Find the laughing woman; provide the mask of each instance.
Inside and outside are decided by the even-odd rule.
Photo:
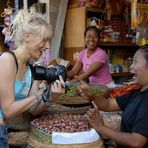
[[[7,129],[4,121],[4,117],[10,118],[11,117],[15,117],[20,115],[26,111],[30,111],[33,115],[37,115],[44,111],[49,107],[48,104],[44,104],[43,97],[43,90],[39,90],[39,81],[33,81],[30,67],[28,64],[29,61],[36,60],[41,56],[42,52],[49,48],[49,43],[53,36],[53,32],[51,26],[45,21],[42,18],[39,14],[31,13],[21,9],[14,19],[12,37],[14,41],[16,48],[13,53],[6,52],[1,55],[0,60],[0,70],[1,68],[0,77],[0,148],[8,148],[7,139]],[[50,90],[53,93],[64,92],[64,82],[61,76],[60,79],[53,83]],[[45,96],[47,100],[51,99],[51,96]]]
[[[141,47],[135,54],[133,58],[133,62],[130,68],[131,68],[131,73],[135,74],[135,81],[141,88],[137,90],[135,90],[125,95],[115,98],[117,99],[109,98],[111,99],[106,99],[102,96],[103,97],[96,97],[91,93],[89,88],[88,85],[83,82],[82,83],[80,87],[78,88],[82,96],[84,96],[91,101],[94,101],[100,110],[112,112],[110,111],[123,111],[120,132],[107,127],[103,124],[103,121],[97,109],[93,109],[89,110],[87,114],[89,123],[102,135],[109,138],[113,140],[117,143],[119,148],[125,147],[125,148],[129,147],[140,148],[145,147],[143,148],[148,148],[148,46],[144,46],[146,47]]]
[[[99,45],[100,36],[100,32],[98,28],[94,26],[90,26],[85,30],[84,35],[85,49],[80,52],[78,56],[78,60],[75,64],[73,68],[69,71],[68,70],[67,77],[72,80],[69,82],[76,82],[77,80],[75,76],[77,75],[79,76],[79,80],[88,80],[89,78],[89,83],[97,85],[106,85],[110,87],[115,85],[114,84],[112,81],[112,78],[110,73],[109,70],[109,61],[108,56],[104,50],[98,47]]]

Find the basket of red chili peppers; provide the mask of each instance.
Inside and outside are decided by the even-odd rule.
[[[140,86],[135,84],[130,84],[132,85],[128,85],[123,87],[117,87],[113,88],[108,91],[110,97],[115,98],[119,96],[121,96],[128,93],[129,92],[133,90],[141,89],[140,88]]]

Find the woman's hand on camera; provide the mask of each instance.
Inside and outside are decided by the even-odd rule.
[[[79,84],[77,88],[78,95],[82,96],[83,98],[89,100],[89,101],[93,101],[94,99],[93,92],[92,94],[91,89],[88,84],[81,80],[80,82],[80,86]]]
[[[59,80],[57,80],[51,84],[51,85],[46,88],[42,89],[35,94],[33,94],[40,102],[45,103],[52,101],[52,99],[54,99],[58,97],[60,95],[58,94],[65,93],[65,83],[62,77],[60,76],[59,75]]]
[[[65,88],[66,90],[65,85],[65,83],[62,77],[63,76],[59,76],[59,80],[56,80],[51,86],[51,92],[54,93],[65,93]]]

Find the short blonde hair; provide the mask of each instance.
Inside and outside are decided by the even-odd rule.
[[[23,36],[25,32],[31,33],[39,36],[45,41],[51,40],[53,36],[53,30],[50,24],[49,24],[44,20],[42,15],[41,14],[28,12],[28,11],[23,9],[18,12],[18,13],[15,17],[13,21],[12,28],[12,38],[14,42],[16,47],[17,47],[21,44],[22,44],[24,40]]]

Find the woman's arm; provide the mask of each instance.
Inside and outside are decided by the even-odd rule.
[[[145,145],[147,141],[147,137],[144,136],[140,134],[136,133],[128,133],[116,131],[112,129],[105,126],[101,126],[103,127],[99,127],[97,130],[100,134],[106,137],[108,137],[108,139],[111,139],[120,145],[127,146],[125,147],[141,148]]]
[[[48,99],[51,99],[52,99],[52,100],[57,98],[61,93],[65,93],[65,83],[62,77],[60,76],[59,75],[59,80],[57,80],[51,85],[50,90],[47,91],[51,91],[51,96],[49,97],[52,97]],[[47,110],[51,104],[50,101],[50,100],[49,101],[49,102],[45,104],[44,103],[40,103],[40,102],[36,104],[30,108],[30,112],[34,115],[38,115],[44,112],[44,111],[48,111]],[[37,82],[34,82],[34,83],[30,92],[30,94],[35,93],[36,93],[37,90],[38,92],[39,87],[37,86],[39,86]]]
[[[130,133],[120,132],[112,129],[108,127],[103,124],[103,120],[97,109],[90,109],[87,113],[86,117],[87,119],[94,129],[98,131],[103,137],[108,137],[106,138],[111,139],[113,140],[120,145],[122,145],[128,147],[133,147],[138,148],[142,147],[146,144],[147,140],[147,137],[143,136],[143,135],[136,133]]]
[[[77,88],[80,95],[84,98],[90,101],[90,102],[93,101],[94,101],[97,106],[98,106],[99,110],[106,111],[117,111],[121,110],[118,105],[116,101],[116,99],[112,98],[108,98],[108,95],[106,94],[101,95],[95,94],[91,91],[91,87],[89,87],[89,85],[83,81],[80,80],[80,84]]]
[[[30,113],[35,116],[38,115],[42,114],[43,112],[47,111],[47,110],[51,104],[49,103],[45,104],[38,102],[38,103],[30,107],[29,110]]]
[[[79,75],[79,79],[81,80],[85,80],[89,78],[89,76],[90,76],[97,71],[102,67],[103,63],[97,62],[93,62],[89,67],[86,72],[84,72]]]
[[[0,70],[1,68],[0,77],[0,103],[3,111],[6,117],[11,117],[15,116],[29,109],[30,107],[31,106],[37,103],[38,101],[35,96],[31,96],[21,101],[15,101],[14,88],[14,82],[16,74],[16,65],[14,60],[12,56],[10,55],[5,56],[6,54],[3,54],[0,58]],[[6,64],[7,62],[7,66]]]
[[[95,97],[94,100],[95,104],[98,106],[99,110],[110,112],[111,111],[121,111],[121,110],[118,105],[116,101],[116,99],[112,98],[106,98],[102,95]]]
[[[29,108],[29,112],[34,115],[38,115],[42,113],[47,110],[50,104],[46,104],[39,102],[38,102]],[[45,82],[45,81],[40,82],[42,81],[34,81],[29,94],[30,96],[34,94],[35,93],[41,89],[39,88],[41,83],[44,83],[45,85],[44,86],[46,87],[46,83]]]

